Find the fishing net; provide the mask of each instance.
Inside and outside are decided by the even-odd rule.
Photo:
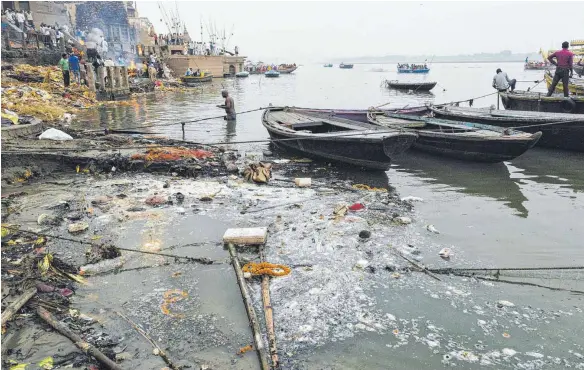
[[[576,266],[574,267],[506,268],[473,268],[429,269],[428,271],[437,274],[447,274],[468,277],[473,277],[481,280],[494,281],[513,284],[535,286],[555,290],[561,290],[584,294],[584,266]]]

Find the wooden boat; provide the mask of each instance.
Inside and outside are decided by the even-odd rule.
[[[359,122],[368,123],[368,119],[367,114],[371,111],[382,113],[386,112],[413,115],[423,115],[430,112],[426,106],[421,107],[413,107],[409,108],[407,107],[387,110],[373,109],[330,109],[308,108],[290,107],[300,113],[312,115],[316,115],[327,118],[337,118],[350,120]]]
[[[570,94],[584,95],[584,79],[571,78],[569,84],[569,88]],[[553,76],[549,72],[544,75],[545,79],[548,89],[550,88],[553,81]],[[559,93],[563,94],[563,85],[561,82],[556,86],[555,93]]]
[[[584,96],[573,96],[567,99],[562,95],[555,94],[548,98],[545,93],[529,92],[516,90],[515,92],[500,93],[500,97],[505,109],[512,110],[560,113],[573,113],[584,114]]]
[[[351,69],[355,66],[352,64],[347,64],[341,63],[339,66],[339,68],[344,69]]]
[[[556,68],[553,65],[541,62],[542,63],[540,63],[529,62],[524,64],[524,70],[548,70],[552,67]]]
[[[462,123],[458,122],[428,117],[420,117],[389,113],[379,114],[368,113],[370,123],[386,127],[405,129],[409,131],[414,130],[418,134],[418,138],[412,147],[418,150],[459,159],[466,160],[495,163],[510,160],[516,158],[535,145],[542,135],[541,131],[533,134],[488,125],[466,122]]]
[[[272,78],[279,77],[281,73],[275,70],[269,70],[264,73],[265,77]]]
[[[430,69],[428,68],[419,68],[415,69],[407,68],[399,68],[398,66],[398,73],[429,73]]]
[[[473,122],[503,127],[520,127],[521,131],[533,133],[540,131],[544,134],[537,144],[538,146],[556,148],[584,152],[584,114],[545,113],[526,111],[520,111],[500,110],[485,108],[474,108],[446,106],[431,106],[430,109],[435,116],[451,120],[469,122]]]
[[[324,67],[329,68],[333,67],[333,64],[329,64],[331,63],[327,64],[324,64]]]
[[[249,77],[250,73],[247,71],[242,71],[237,73],[234,75],[238,78],[242,78]]]
[[[388,170],[393,157],[407,150],[417,138],[417,134],[412,132],[402,132],[364,123],[336,118],[325,118],[300,112],[293,108],[274,108],[267,108],[262,117],[262,122],[276,146],[301,152],[307,155],[377,170]]]
[[[386,80],[386,85],[388,88],[405,90],[420,91],[429,91],[436,86],[437,82],[400,82],[397,80]]]
[[[297,69],[297,67],[285,68],[278,67],[277,71],[281,73],[279,74],[289,74],[293,72]]]
[[[188,76],[183,76],[181,77],[181,81],[188,86],[198,85],[198,84],[207,82],[211,82],[213,78],[212,74],[205,73],[204,76],[192,76],[194,75]]]

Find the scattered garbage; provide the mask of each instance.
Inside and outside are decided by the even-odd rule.
[[[44,293],[56,292],[60,294],[60,295],[64,297],[68,297],[72,295],[73,293],[74,292],[70,289],[66,288],[57,288],[53,286],[40,282],[36,285],[38,293],[39,292]]]
[[[234,173],[238,172],[239,171],[238,166],[234,163],[228,163],[227,162],[226,167],[227,172]]]
[[[175,161],[183,159],[193,158],[198,159],[210,158],[215,157],[213,153],[209,151],[198,149],[191,149],[179,147],[164,147],[160,148],[152,148],[147,150],[145,154],[138,153],[131,156],[131,158],[137,160],[137,159],[144,160],[151,162]]]
[[[38,224],[44,226],[51,225],[56,226],[60,224],[62,219],[56,216],[46,214],[42,214],[38,217],[37,222]]]
[[[68,226],[68,231],[71,233],[78,233],[86,230],[90,227],[89,226],[87,222],[80,222],[76,223],[73,223]]]
[[[361,259],[362,260],[358,260],[355,265],[355,268],[362,269],[363,269],[368,266],[369,262],[367,260]]]
[[[364,209],[365,209],[365,205],[361,203],[355,203],[347,208],[351,211],[360,211]]]
[[[153,195],[155,196],[148,197],[145,202],[148,205],[152,206],[156,206],[166,204],[168,203],[168,199],[169,198],[158,195]]]
[[[426,229],[431,232],[437,234],[441,233],[436,229],[434,225],[430,224],[428,225],[426,225]]]
[[[451,249],[449,248],[444,248],[440,250],[439,253],[438,253],[441,258],[445,259],[449,259],[451,255]]]
[[[413,196],[408,196],[401,198],[401,201],[408,202],[422,202],[423,200],[422,198]]]
[[[88,264],[94,264],[106,259],[112,259],[121,256],[120,250],[114,246],[110,245],[105,245],[93,245],[90,249],[86,251],[86,260]]]
[[[405,216],[401,216],[399,217],[395,217],[393,220],[397,223],[404,225],[410,224],[412,223],[412,219],[409,217]]]
[[[73,140],[73,137],[72,137],[66,133],[60,130],[52,128],[49,128],[49,129],[43,132],[39,137],[40,140],[56,140],[58,141]]]
[[[367,239],[371,237],[371,232],[367,230],[363,230],[359,232],[359,238],[363,239]]]
[[[301,187],[310,187],[311,185],[311,178],[295,178],[294,183],[295,181],[296,186]]]
[[[177,207],[176,210],[177,213],[180,214],[185,214],[186,212],[185,208],[181,207]]]
[[[500,300],[497,302],[497,306],[498,308],[507,307],[514,307],[515,305],[515,304],[509,301],[505,300]]]
[[[333,211],[333,215],[335,215],[337,219],[340,218],[341,218],[347,214],[348,210],[349,209],[347,205],[343,204],[336,206],[335,209]]]
[[[250,182],[261,183],[268,183],[272,176],[271,171],[272,164],[268,163],[259,162],[258,164],[249,164],[245,169],[243,174],[245,179]]]
[[[91,275],[108,272],[118,269],[122,267],[125,261],[122,256],[116,258],[104,260],[94,264],[89,264],[81,267],[79,271],[79,275]]]

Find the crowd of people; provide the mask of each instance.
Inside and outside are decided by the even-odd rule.
[[[407,64],[398,64],[398,69],[408,69],[415,70],[428,69],[427,65],[426,63],[422,64],[411,64],[405,63]]]

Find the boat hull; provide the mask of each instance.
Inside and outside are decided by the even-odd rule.
[[[573,96],[567,99],[562,96],[555,95],[547,98],[545,94],[534,93],[530,94],[502,93],[500,95],[504,108],[506,109],[513,110],[530,111],[556,113],[569,113],[584,114],[584,97],[580,96]]]
[[[521,131],[531,133],[542,132],[542,138],[537,142],[536,146],[584,152],[584,120],[551,125],[547,123],[559,121],[553,119],[545,120],[534,120],[530,122],[529,120],[519,121],[515,120],[511,117],[493,116],[469,117],[465,117],[439,110],[434,110],[434,115],[441,118],[458,121],[473,122],[477,123],[509,128],[510,127],[520,127]]]
[[[345,69],[353,69],[354,65],[350,64],[343,64],[338,66],[340,67],[338,68]]]
[[[190,86],[194,86],[202,83],[211,82],[214,76],[210,75],[209,76],[199,77],[182,76],[181,80],[185,85]]]
[[[575,83],[572,82],[573,80],[569,83],[569,91],[571,94],[584,95],[584,83],[580,82],[579,84]],[[545,77],[546,84],[548,89],[550,88],[553,81],[553,77],[551,75],[546,73],[544,77]],[[563,85],[561,82],[556,86],[555,93],[559,93],[563,94]]]
[[[280,74],[289,74],[293,72],[298,68],[296,67],[288,69],[278,69],[278,72],[280,72]]]
[[[359,131],[354,131],[356,135],[351,135],[351,131],[342,131],[335,135],[325,137],[317,135],[304,135],[279,129],[270,124],[267,115],[271,112],[268,108],[262,117],[262,123],[267,130],[275,146],[284,149],[300,152],[311,157],[358,166],[373,170],[380,170],[387,171],[390,167],[392,157],[401,154],[411,146],[417,137],[416,133],[401,133],[397,131],[394,133],[375,137],[368,135],[359,136]]]
[[[356,110],[344,109],[329,109],[307,108],[294,108],[300,111],[310,114],[314,114],[329,117],[346,119],[358,122],[368,123],[368,116],[369,110],[362,110],[354,109]],[[402,109],[384,110],[379,110],[379,112],[387,112],[405,114],[417,116],[423,115],[429,112],[428,107],[417,107],[407,108]]]
[[[387,87],[393,89],[407,90],[420,91],[430,91],[436,86],[437,82],[421,83],[405,83],[399,82],[387,81]]]

